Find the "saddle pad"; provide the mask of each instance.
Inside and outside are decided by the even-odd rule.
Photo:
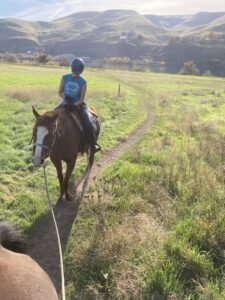
[[[91,107],[88,107],[89,112],[96,117],[98,117],[98,115],[95,109]]]

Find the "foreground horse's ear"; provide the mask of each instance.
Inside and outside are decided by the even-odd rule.
[[[34,115],[36,118],[40,117],[40,115],[34,107],[35,106],[32,106],[32,110]]]

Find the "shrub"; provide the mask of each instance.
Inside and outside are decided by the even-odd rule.
[[[209,77],[213,76],[210,70],[205,71],[202,75],[205,76]]]
[[[63,66],[66,67],[70,65],[69,61],[67,60],[69,59],[64,58],[66,59],[61,59],[59,62],[59,66]]]
[[[37,59],[38,61],[38,63],[47,63],[49,60],[47,55],[46,54],[42,54],[40,55],[39,55]]]
[[[182,68],[179,73],[182,75],[197,75],[199,74],[199,70],[196,66],[193,61],[187,61],[189,62],[185,62]]]
[[[14,63],[18,62],[18,60],[16,54],[11,53],[7,53],[5,56],[5,61],[7,62]]]

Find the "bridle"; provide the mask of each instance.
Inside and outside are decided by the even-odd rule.
[[[57,135],[58,127],[57,128],[58,123],[56,119],[55,124],[55,128],[53,134],[53,140],[50,146],[46,145],[43,143],[38,143],[36,142],[32,145],[37,146],[38,146],[44,149],[48,150],[48,156],[51,153],[55,144]],[[31,142],[32,142],[34,138],[34,133],[31,140]]]

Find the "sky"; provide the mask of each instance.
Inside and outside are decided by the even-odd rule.
[[[43,20],[48,21],[62,17],[76,12],[85,11],[102,11],[110,9],[131,9],[143,14],[175,15],[192,14],[203,11],[214,12],[225,12],[225,0],[109,0],[111,1],[105,0],[0,0],[0,18],[13,17],[31,20]]]

